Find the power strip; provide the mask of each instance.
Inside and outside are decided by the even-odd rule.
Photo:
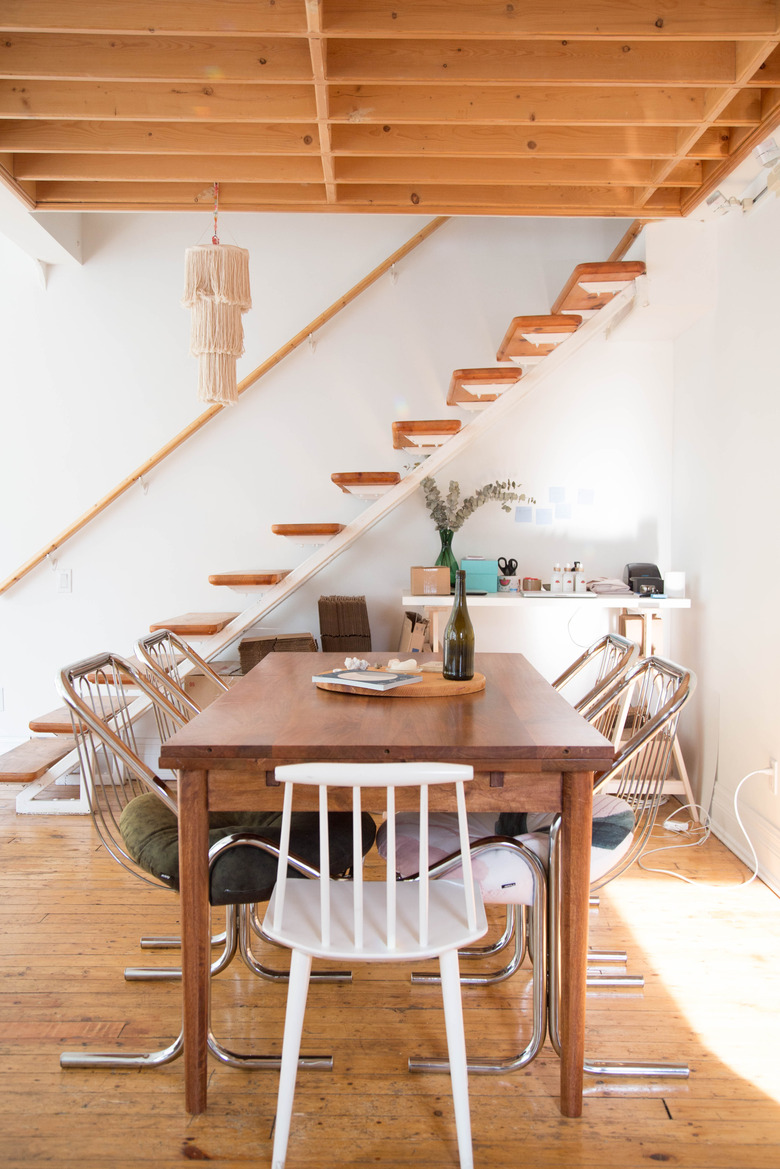
[[[691,826],[691,821],[676,821],[668,818],[663,824],[664,829],[678,833],[687,833]]]

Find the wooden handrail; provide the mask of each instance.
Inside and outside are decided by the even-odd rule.
[[[4,593],[60,546],[79,531],[193,435],[224,409],[223,405],[215,404],[201,414],[68,527],[0,584],[0,594]],[[451,217],[441,216],[434,219],[305,327],[240,382],[237,388],[240,395],[252,386],[344,308],[445,223]]]

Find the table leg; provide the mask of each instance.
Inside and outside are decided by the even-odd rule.
[[[185,1080],[185,1105],[188,1112],[195,1114],[205,1111],[207,1099],[207,1070],[210,976],[210,925],[208,851],[207,771],[182,771],[179,776],[179,854],[182,943],[182,996]]]
[[[563,773],[561,913],[561,991],[560,1014],[561,1040],[561,1113],[569,1117],[579,1117],[582,1111],[588,928],[593,772]]]

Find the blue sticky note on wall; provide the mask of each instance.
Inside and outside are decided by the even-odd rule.
[[[564,487],[557,486],[548,488],[548,499],[549,503],[554,504],[563,503],[565,500],[566,491]]]
[[[572,514],[571,505],[566,503],[559,503],[555,505],[554,513],[556,520],[561,520],[570,519]]]
[[[593,505],[595,498],[595,491],[590,488],[579,488],[577,496],[577,503],[580,505]]]
[[[533,508],[530,506],[519,506],[515,508],[515,523],[531,523],[533,520]]]
[[[553,521],[553,512],[552,508],[536,508],[536,525],[550,525]]]

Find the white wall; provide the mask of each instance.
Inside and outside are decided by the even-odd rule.
[[[150,623],[187,611],[240,610],[249,598],[208,585],[208,573],[229,569],[292,567],[309,553],[270,533],[272,522],[350,521],[364,505],[329,482],[333,471],[403,469],[409,456],[392,450],[393,419],[447,417],[445,398],[453,368],[490,364],[513,314],[545,312],[577,262],[607,257],[626,226],[616,221],[452,220],[380,282],[318,335],[315,352],[304,346],[149,476],[147,494],[138,485],[57,553],[58,568],[73,571],[73,593],[59,596],[51,566],[42,565],[0,598],[0,682],[5,698],[0,737],[9,746],[27,736],[27,719],[59,705],[52,682],[59,666],[109,647],[126,653]],[[0,328],[3,346],[0,575],[4,578],[197,415],[195,361],[188,356],[189,314],[180,307],[184,249],[211,234],[207,216],[96,215],[83,217],[83,268],[52,268],[45,290],[32,263],[0,236]],[[548,526],[520,525],[494,505],[483,508],[456,536],[456,554],[514,555],[522,573],[547,577],[553,561],[579,558],[593,575],[619,575],[628,560],[650,560],[670,568],[672,368],[670,343],[623,341],[619,332],[599,343],[518,408],[511,424],[489,435],[446,469],[467,490],[509,474],[546,505],[550,488],[563,488],[573,514]],[[220,237],[249,248],[254,306],[245,318],[247,354],[239,363],[239,376],[249,372],[421,227],[422,217],[222,216]],[[323,593],[366,593],[375,648],[396,648],[410,564],[433,563],[439,543],[419,492],[271,615],[273,629],[319,633],[316,602]],[[551,677],[591,638],[587,625],[576,624],[555,642],[536,637],[532,660]],[[593,504],[576,505],[580,488],[593,491]]]
[[[672,551],[676,567],[686,570],[694,608],[677,619],[677,653],[698,672],[698,693],[683,727],[688,752],[702,778],[701,800],[712,807],[716,831],[752,866],[752,858],[734,815],[733,796],[741,777],[780,755],[780,675],[776,669],[780,647],[777,610],[780,550],[776,536],[780,488],[777,441],[780,434],[780,395],[778,391],[778,322],[780,318],[780,202],[768,195],[748,215],[736,210],[706,226],[717,266],[717,295],[711,311],[675,343],[674,484]],[[780,890],[780,799],[772,796],[766,776],[757,776],[747,781],[739,797],[740,813],[758,851],[764,877]]]

